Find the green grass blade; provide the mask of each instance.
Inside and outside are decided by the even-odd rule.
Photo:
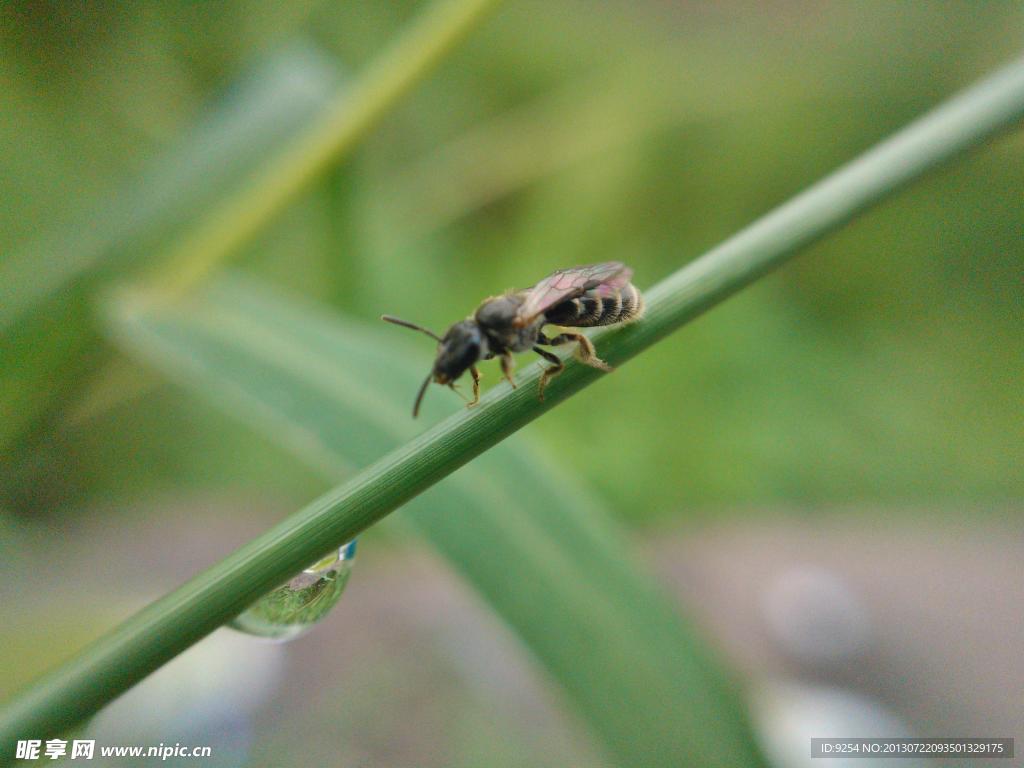
[[[4,749],[29,733],[43,738],[86,716],[242,610],[248,604],[298,570],[348,540],[602,375],[584,366],[572,365],[552,383],[545,404],[535,398],[537,369],[529,370],[516,391],[499,384],[474,411],[461,411],[381,459],[175,591],[146,608],[32,686],[0,713],[0,742]],[[648,293],[648,316],[642,323],[596,335],[602,355],[613,364],[622,363],[784,261],[792,252],[833,230],[861,210],[954,155],[1019,122],[1024,113],[1024,60],[1019,60],[951,100],[663,281]]]
[[[742,765],[754,763],[735,693],[673,609],[631,559],[625,533],[611,523],[598,501],[571,479],[558,476],[517,441],[508,441],[408,504],[401,517],[450,560],[524,640],[568,692],[623,765],[676,765],[681,758],[703,764]],[[422,378],[423,349],[410,355],[405,337],[384,326],[371,329],[316,313],[246,281],[221,282],[199,302],[151,313],[126,310],[115,315],[115,332],[129,348],[216,402],[289,442],[293,451],[334,480],[347,468],[365,465],[418,430],[409,414],[410,400]],[[425,417],[452,409],[452,397],[435,397]]]

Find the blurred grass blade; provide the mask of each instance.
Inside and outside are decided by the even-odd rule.
[[[622,153],[669,128],[677,130],[714,124],[736,114],[755,115],[761,110],[785,102],[828,103],[827,97],[836,95],[803,63],[786,58],[787,77],[778,78],[779,61],[766,66],[764,50],[730,58],[727,72],[716,49],[709,51],[696,46],[687,49],[688,68],[677,67],[678,49],[654,49],[596,73],[587,74],[482,123],[471,126],[466,132],[379,180],[366,192],[367,203],[384,209],[383,222],[402,221],[404,226],[395,235],[407,243],[447,226],[499,200],[584,161]],[[643,73],[654,71],[664,74],[653,84]],[[709,80],[705,73],[710,66],[717,70],[717,77]]]
[[[311,44],[297,41],[247,71],[229,90],[216,99],[189,130],[132,183],[62,226],[21,247],[0,261],[0,332],[47,299],[67,290],[68,285],[131,250],[150,250],[177,227],[225,193],[229,184],[236,183],[271,150],[315,116],[341,84],[335,63]]]
[[[194,286],[245,243],[314,179],[350,151],[410,89],[419,82],[498,4],[499,0],[435,0],[353,83],[352,92],[339,92],[321,115],[298,136],[271,156],[244,188],[214,207],[188,236],[176,244],[163,259],[168,265],[154,285],[171,294],[180,294]]]
[[[39,680],[0,713],[0,744],[5,750],[27,734],[45,738],[83,719],[301,569],[362,532],[554,406],[604,375],[586,366],[573,364],[548,387],[546,402],[536,400],[537,365],[524,372],[517,390],[500,383],[471,411],[461,410],[388,454],[170,594],[157,601]],[[1024,58],[959,94],[648,290],[647,318],[631,326],[594,334],[603,358],[618,366],[776,267],[802,247],[818,239],[920,175],[1004,129],[1018,124],[1024,114]],[[632,664],[661,665],[680,651],[674,648],[667,656],[642,660],[621,644],[616,665],[597,674],[627,674]],[[595,597],[589,604],[549,604],[550,612],[604,612]],[[575,633],[577,656],[587,656],[596,638]],[[666,716],[644,712],[643,727],[661,730]],[[594,706],[617,708],[626,719],[632,702],[600,702]],[[729,764],[715,746],[705,764]],[[698,723],[710,734],[725,722]],[[647,748],[635,757],[636,761],[655,759]],[[495,559],[501,553],[487,550],[475,556]],[[311,439],[308,434],[287,435],[292,440]],[[690,733],[688,725],[670,724]],[[545,632],[539,641],[552,642]],[[523,570],[522,578],[537,578]],[[507,559],[510,570],[519,564]]]
[[[556,474],[519,441],[507,441],[431,490],[413,499],[400,518],[428,539],[483,595],[565,688],[622,765],[749,765],[755,762],[735,692],[670,605],[630,557],[627,536],[614,526],[598,502],[574,480]],[[334,480],[347,468],[364,466],[417,431],[409,414],[410,400],[422,378],[429,351],[386,328],[366,328],[283,299],[250,281],[219,281],[201,300],[148,312],[127,302],[113,312],[113,330],[125,346],[199,393],[287,442],[298,456]],[[449,393],[435,392],[424,408],[426,418],[459,406]]]
[[[331,59],[308,43],[296,42],[254,67],[203,112],[190,130],[134,183],[59,229],[39,237],[0,261],[0,390],[0,452],[5,454],[2,498],[14,508],[22,505],[11,498],[17,489],[38,484],[21,476],[16,460],[8,457],[34,434],[45,432],[49,423],[102,362],[89,296],[102,276],[157,248],[157,244],[175,235],[190,219],[248,176],[265,155],[321,111],[329,96],[340,87],[341,78]]]

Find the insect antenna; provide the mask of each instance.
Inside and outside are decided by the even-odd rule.
[[[424,333],[439,342],[443,341],[437,334],[423,327],[390,315],[382,315],[381,319],[387,322]]]
[[[433,372],[431,372],[423,382],[419,390],[414,404],[413,413],[413,419],[418,416],[419,409],[427,388],[433,377]]]

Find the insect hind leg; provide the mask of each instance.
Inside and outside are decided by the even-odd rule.
[[[552,366],[545,368],[539,381],[538,390],[538,396],[540,401],[544,401],[544,392],[549,380],[563,371],[565,366],[561,359],[553,353],[538,346],[534,346],[533,350],[546,360],[552,363]]]
[[[578,344],[575,353],[576,357],[583,363],[589,366],[608,373],[614,369],[597,356],[593,343],[587,336],[577,333],[565,332],[551,339],[542,338],[540,342],[554,346],[558,346],[574,342]]]

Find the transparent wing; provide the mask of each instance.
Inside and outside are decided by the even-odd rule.
[[[629,282],[633,271],[620,262],[605,262],[599,264],[575,267],[556,271],[542,280],[529,290],[523,303],[519,309],[516,324],[520,326],[527,325],[548,309],[570,299],[578,297],[589,291],[594,291],[603,296],[625,287]]]

